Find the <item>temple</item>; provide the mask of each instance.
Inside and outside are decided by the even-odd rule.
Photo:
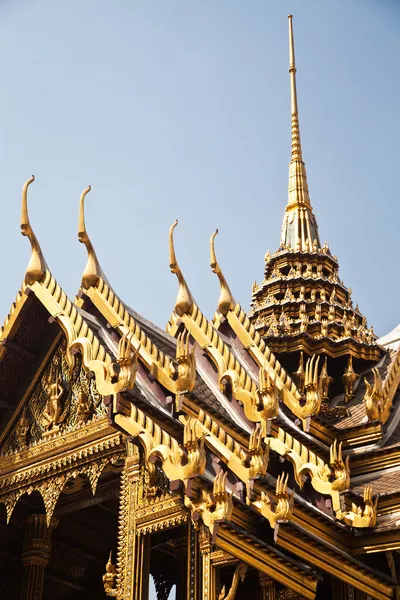
[[[214,317],[209,320],[196,303],[179,264],[179,229],[174,221],[169,232],[169,266],[177,281],[177,297],[165,331],[123,303],[104,274],[86,226],[85,205],[90,186],[80,194],[78,236],[88,260],[75,299],[69,298],[51,273],[29,219],[28,197],[33,175],[22,188],[21,233],[29,239],[31,255],[21,288],[0,332],[0,597],[9,600],[70,600],[114,597],[120,600],[149,600],[151,580],[158,600],[258,600],[380,600],[399,599],[400,553],[400,337],[398,329],[379,340],[340,279],[338,259],[320,239],[316,216],[311,205],[301,145],[292,19],[289,15],[289,60],[292,132],[288,198],[278,249],[266,255],[263,282],[254,283],[249,313],[238,304],[218,262],[215,231],[210,238],[210,265],[220,289]]]

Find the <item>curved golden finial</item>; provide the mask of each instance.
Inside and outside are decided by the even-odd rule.
[[[94,249],[87,232],[85,222],[84,205],[85,197],[91,190],[90,184],[82,193],[80,197],[79,219],[78,226],[78,240],[85,245],[88,253],[88,260],[82,277],[81,284],[84,289],[86,289],[97,284],[99,279],[102,275],[101,269]]]
[[[177,275],[179,286],[178,293],[174,309],[175,312],[179,317],[190,312],[193,306],[193,298],[177,262],[174,246],[173,232],[178,223],[176,219],[170,228],[169,233],[169,264],[171,272]]]
[[[28,214],[27,197],[27,191],[29,186],[35,179],[33,174],[25,183],[23,187],[22,196],[21,221],[20,226],[22,235],[27,236],[31,244],[32,254],[25,275],[25,284],[30,285],[41,280],[45,274],[47,266],[38,241],[31,227]]]
[[[229,311],[233,309],[235,305],[235,301],[225,278],[222,272],[216,257],[214,241],[216,236],[218,233],[218,229],[212,234],[210,241],[210,265],[213,272],[218,276],[220,283],[220,295],[217,309],[222,315],[226,315]]]

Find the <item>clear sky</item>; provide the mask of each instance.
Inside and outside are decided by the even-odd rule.
[[[399,238],[399,106],[400,4],[392,0],[276,1],[210,0],[131,0],[108,2],[100,0],[0,0],[0,188],[2,228],[0,317],[4,319],[21,283],[29,255],[29,242],[19,234],[20,193],[24,182],[33,172],[37,178],[29,193],[31,221],[53,274],[71,297],[76,293],[86,260],[85,249],[77,240],[78,199],[89,182],[93,190],[87,198],[87,225],[105,274],[124,301],[163,327],[173,307],[178,283],[168,268],[168,228],[176,217],[181,221],[176,231],[177,256],[196,300],[207,315],[212,316],[218,297],[218,282],[209,267],[209,236],[218,226],[217,255],[236,298],[248,308],[253,280],[262,281],[265,251],[277,249],[287,193],[287,169],[290,156],[290,121],[287,14],[294,13],[300,124],[312,203],[317,216],[322,241],[327,240],[340,262],[342,280],[353,289],[353,297],[380,335],[400,323],[398,260]]]

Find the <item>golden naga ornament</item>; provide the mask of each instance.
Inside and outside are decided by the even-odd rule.
[[[218,525],[223,522],[230,519],[232,515],[233,509],[232,493],[227,493],[226,486],[227,473],[221,470],[214,479],[213,490],[212,494],[207,493],[202,489],[200,493],[200,501],[192,501],[185,495],[185,504],[190,510],[192,515],[192,519],[195,523],[201,518],[205,526],[209,529],[214,540]]]
[[[279,394],[275,382],[271,378],[269,371],[266,372],[265,368],[261,367],[259,371],[259,385],[254,397],[254,402],[256,410],[259,412],[263,420],[270,420],[276,418],[279,411]]]
[[[217,309],[220,314],[225,316],[229,311],[233,310],[236,304],[232,294],[225,278],[222,272],[216,257],[214,241],[216,236],[219,233],[217,228],[211,237],[210,242],[210,265],[213,272],[218,276],[220,283],[220,295]]]
[[[91,358],[93,353],[92,345],[87,338],[77,337],[75,327],[65,315],[59,315],[57,318],[67,337],[67,341],[66,358],[71,372],[75,365],[74,351],[78,350],[82,356],[82,365],[87,372],[91,372],[95,375],[97,388],[100,394],[104,396],[111,395],[132,390],[134,386],[136,377],[138,353],[140,349],[140,344],[132,353],[131,346],[132,334],[122,337],[119,342],[117,359],[116,363],[112,363],[109,365],[102,361]]]
[[[383,405],[383,392],[381,375],[377,367],[372,369],[374,380],[372,385],[364,378],[366,389],[364,396],[364,403],[367,415],[369,421],[381,421],[384,408]]]
[[[177,297],[175,304],[174,311],[179,317],[191,312],[194,303],[193,298],[177,261],[174,246],[173,231],[178,224],[178,220],[175,221],[170,228],[169,235],[169,264],[171,272],[177,275],[179,285]]]
[[[262,516],[268,520],[273,529],[280,522],[288,522],[290,519],[292,514],[294,502],[294,490],[290,495],[287,489],[288,477],[290,476],[283,473],[277,478],[276,485],[276,501],[274,510],[273,508],[273,502],[266,492],[262,491],[261,494],[261,499],[254,502],[247,501],[248,504],[258,510]]]
[[[286,457],[293,465],[293,469],[295,480],[302,490],[307,474],[310,478],[312,487],[321,494],[328,495],[331,497],[333,510],[337,514],[338,518],[342,518],[341,513],[340,492],[349,488],[350,482],[350,478],[349,457],[344,463],[342,453],[342,446],[335,441],[330,448],[330,465],[326,463],[313,452],[301,444],[287,432],[280,428],[278,429],[278,437],[272,437],[268,438],[271,448],[281,456]]]
[[[348,512],[344,513],[342,517],[345,523],[354,527],[374,527],[376,524],[378,496],[373,501],[372,494],[372,486],[369,485],[364,487],[364,493],[363,497],[364,503],[364,508],[353,503],[352,504],[352,510]]]
[[[170,374],[173,380],[176,384],[176,393],[178,394],[189,393],[193,391],[196,381],[196,370],[195,347],[190,351],[190,335],[188,331],[183,331],[177,336],[176,353],[176,366],[171,360],[170,367]]]
[[[33,174],[25,183],[23,187],[22,197],[21,220],[21,233],[29,239],[31,246],[32,253],[26,271],[24,283],[27,285],[31,285],[37,281],[40,281],[44,276],[47,269],[47,265],[45,260],[39,243],[35,235],[31,226],[28,214],[27,195],[27,191],[30,184],[36,180]]]
[[[226,595],[225,585],[223,586],[217,600],[234,600],[236,596],[237,589],[239,584],[239,582],[243,583],[246,576],[248,567],[246,563],[240,562],[237,566],[234,573],[231,586],[227,594]]]
[[[265,476],[267,471],[269,460],[269,441],[268,439],[264,446],[262,442],[263,435],[261,424],[257,424],[250,437],[248,452],[244,452],[242,456],[242,462],[244,466],[249,468],[249,479],[256,479]]]
[[[204,443],[205,439],[204,435],[198,440],[196,434],[197,419],[190,417],[184,426],[183,442],[183,446],[178,446],[170,447],[164,444],[156,445],[150,452],[148,456],[147,462],[150,463],[160,460],[165,474],[171,483],[182,481],[187,492],[189,480],[193,478],[204,474],[206,463],[206,455],[204,447]]]
[[[104,278],[102,271],[93,246],[86,230],[84,205],[86,196],[91,190],[90,184],[82,193],[80,199],[79,217],[78,226],[78,240],[85,245],[88,255],[88,259],[82,278],[81,286],[85,289],[87,289],[97,284],[100,278]]]
[[[305,403],[302,409],[303,419],[319,413],[321,407],[322,397],[322,378],[318,374],[318,369],[320,357],[318,355],[317,359],[314,354],[306,363],[304,378],[304,387]]]
[[[331,474],[333,478],[332,483],[332,490],[341,491],[347,490],[350,486],[350,477],[349,456],[347,456],[345,461],[343,460],[342,447],[343,441],[338,444],[336,439],[330,448],[330,460]]]

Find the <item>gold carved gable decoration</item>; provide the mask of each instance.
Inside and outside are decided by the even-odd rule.
[[[104,417],[106,413],[101,396],[97,390],[94,378],[89,378],[82,366],[80,355],[76,355],[75,367],[70,371],[66,358],[66,343],[64,339],[58,347],[43,372],[38,379],[36,385],[26,402],[14,426],[3,445],[2,454],[19,451],[50,437],[62,434],[85,425],[87,422]]]

